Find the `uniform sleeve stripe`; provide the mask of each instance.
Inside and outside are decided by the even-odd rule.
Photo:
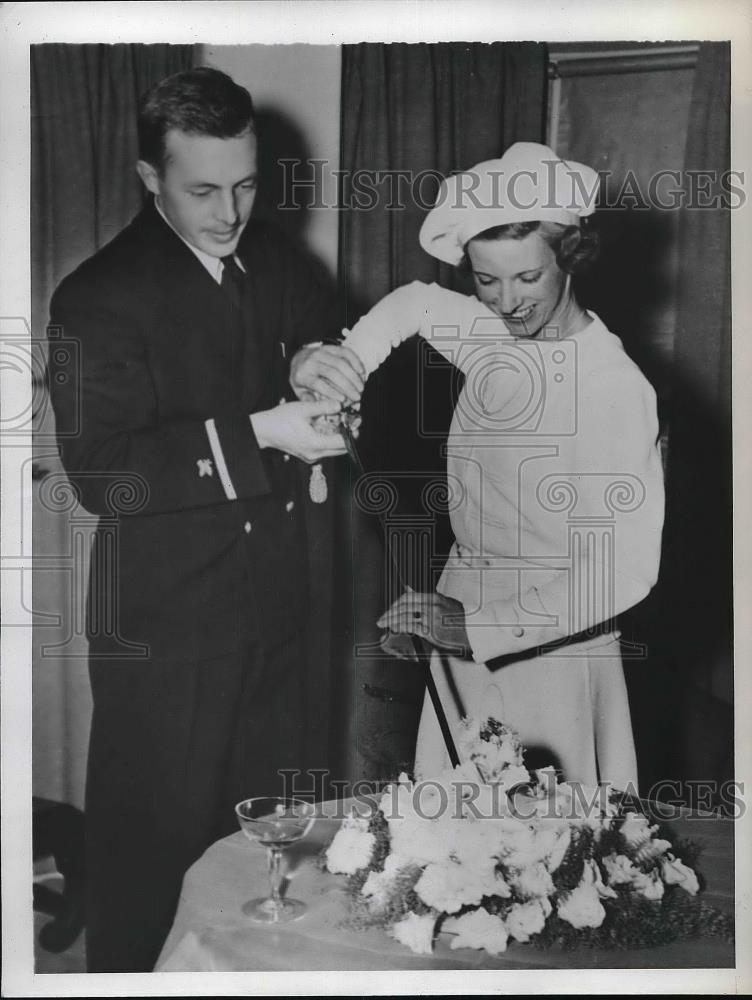
[[[237,500],[237,494],[231,479],[229,473],[219,438],[216,428],[215,420],[211,418],[205,421],[205,428],[216,467],[219,475],[220,481],[223,487],[228,500]]]

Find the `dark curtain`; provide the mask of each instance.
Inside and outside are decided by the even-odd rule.
[[[396,286],[415,279],[453,284],[453,269],[428,256],[418,244],[418,231],[428,209],[433,205],[441,177],[499,156],[513,141],[543,141],[547,61],[544,46],[536,43],[363,44],[343,47],[343,70],[341,164],[344,175],[343,193],[345,205],[340,230],[340,280],[356,307],[368,308]],[[358,172],[385,175],[373,183],[379,197],[377,205],[359,210],[355,205]]]
[[[142,206],[141,185],[134,168],[137,156],[136,109],[139,96],[162,77],[192,67],[197,49],[190,45],[86,44],[44,44],[31,46],[32,238],[33,270],[33,327],[36,332],[43,330],[49,297],[64,275],[114,236]]]
[[[41,389],[49,299],[59,280],[113,237],[142,206],[140,183],[134,168],[137,157],[136,104],[141,93],[167,74],[192,67],[197,48],[188,45],[82,44],[42,44],[31,46],[31,250],[33,351],[40,362],[34,373]],[[91,702],[86,669],[87,648],[84,636],[75,636],[66,649],[66,658],[43,653],[42,646],[64,642],[77,615],[82,621],[85,596],[77,578],[86,579],[85,569],[78,567],[77,575],[66,572],[39,572],[34,575],[34,606],[44,627],[35,627],[33,651],[33,758],[35,795],[82,805]],[[40,502],[38,480],[48,472],[61,470],[54,442],[54,420],[44,392],[37,390],[34,420],[34,554],[41,559],[63,559],[71,551],[70,518],[79,515],[78,526],[91,532],[94,522],[81,512],[64,515]],[[61,626],[50,626],[58,618]]]
[[[546,47],[536,43],[365,44],[343,47],[341,168],[340,283],[346,298],[349,324],[391,289],[415,279],[469,291],[469,286],[453,268],[439,263],[420,248],[417,232],[435,199],[441,177],[498,156],[514,141],[545,141]],[[369,381],[363,401],[363,426],[359,446],[368,472],[381,476],[397,499],[386,513],[389,534],[404,579],[416,588],[432,589],[452,538],[440,498],[446,470],[442,449],[460,385],[455,370],[416,337],[397,350]],[[353,686],[347,693],[351,723],[351,773],[359,777],[386,777],[411,767],[423,681],[409,665],[380,655],[375,620],[401,587],[387,562],[374,517],[359,512],[356,502],[343,515],[351,518],[353,621],[347,652],[354,660]]]
[[[670,632],[675,689],[683,708],[676,744],[675,773],[686,779],[719,782],[733,778],[732,544],[730,208],[720,179],[730,166],[730,47],[728,43],[703,43],[700,48],[691,104],[684,170],[701,172],[709,178],[702,193],[693,195],[698,207],[684,209],[680,225],[681,272],[670,422],[667,476],[667,505],[662,586]]]

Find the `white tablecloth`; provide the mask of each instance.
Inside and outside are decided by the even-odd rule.
[[[433,956],[417,956],[379,930],[357,931],[342,926],[346,915],[345,879],[320,870],[315,859],[334,834],[340,820],[320,817],[307,837],[288,851],[288,895],[306,901],[309,912],[293,923],[269,927],[250,921],[241,911],[242,904],[252,897],[269,895],[265,850],[249,842],[240,832],[215,843],[186,874],[175,922],[156,967],[156,971],[229,971],[485,969],[620,968],[733,968],[734,948],[718,939],[705,939],[646,950],[620,951],[581,950],[567,953],[558,949],[542,950],[512,941],[506,953],[496,958],[468,949],[450,950],[448,935],[439,935]],[[670,822],[672,830],[703,845],[699,866],[709,885],[703,897],[711,904],[733,913],[734,897],[733,860],[733,823],[729,820],[698,818]],[[335,804],[327,803],[322,810],[331,812]]]

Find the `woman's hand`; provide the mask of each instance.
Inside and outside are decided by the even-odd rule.
[[[471,658],[470,646],[465,626],[464,608],[460,602],[437,593],[424,593],[407,590],[381,617],[377,623],[379,627],[388,629],[391,633],[416,635],[424,639],[437,648],[442,649],[464,658]],[[391,651],[387,642],[387,651]]]
[[[293,356],[290,367],[290,385],[299,399],[324,398],[332,399],[339,403],[351,406],[359,403],[365,384],[366,373],[363,363],[354,352],[342,346],[325,344],[319,345],[314,344],[303,347]]]

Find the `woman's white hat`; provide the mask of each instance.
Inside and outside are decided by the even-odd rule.
[[[451,264],[458,264],[462,259],[465,245],[471,238],[492,227],[517,222],[546,221],[578,226],[581,218],[594,213],[600,176],[593,168],[576,162],[562,160],[547,146],[538,143],[518,142],[509,147],[501,158],[482,162],[468,171],[450,176],[442,181],[435,206],[426,217],[419,233],[420,244],[429,254]]]

